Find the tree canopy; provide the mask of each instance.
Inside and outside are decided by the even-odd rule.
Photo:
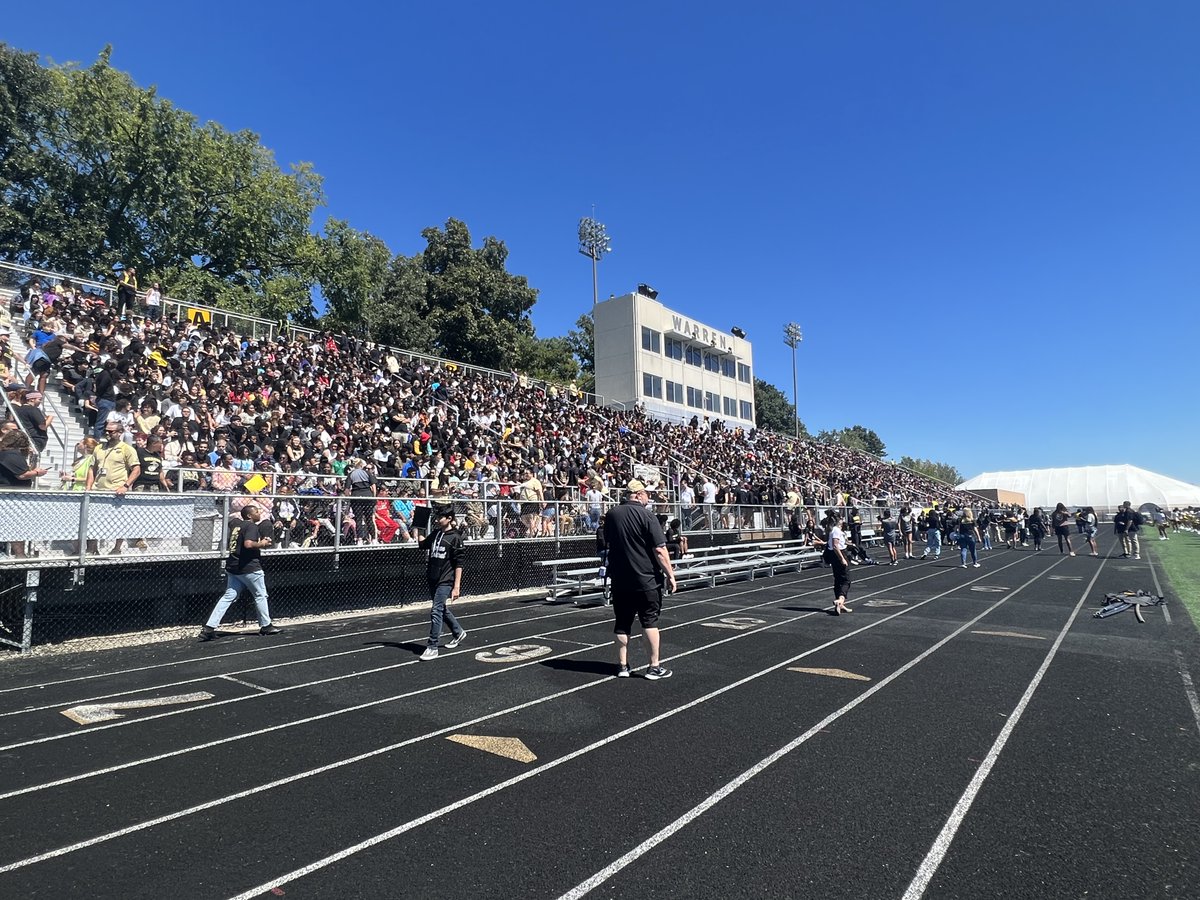
[[[918,473],[938,480],[951,485],[958,485],[965,480],[958,470],[954,466],[947,464],[925,459],[918,459],[902,455],[899,464]]]
[[[784,393],[777,387],[758,378],[754,379],[754,391],[756,418],[756,426],[785,434],[793,434],[798,423],[800,437],[809,438],[809,433],[802,421],[798,421],[794,405],[788,401]]]
[[[818,441],[830,443],[837,443],[850,448],[861,450],[881,458],[885,455],[886,449],[884,443],[875,432],[860,425],[855,425],[848,428],[822,431],[818,435]]]

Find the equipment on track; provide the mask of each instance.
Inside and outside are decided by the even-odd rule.
[[[1142,607],[1153,607],[1165,604],[1166,600],[1165,596],[1150,594],[1140,589],[1136,591],[1127,591],[1116,593],[1109,593],[1105,595],[1106,605],[1094,613],[1093,617],[1102,619],[1121,613],[1133,607],[1138,621],[1144,625],[1145,621],[1141,611]]]

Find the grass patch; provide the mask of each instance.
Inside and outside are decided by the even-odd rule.
[[[1173,532],[1169,541],[1159,541],[1153,528],[1142,529],[1141,540],[1142,551],[1152,553],[1156,562],[1160,567],[1174,594],[1188,611],[1194,624],[1200,629],[1200,535],[1189,532]]]

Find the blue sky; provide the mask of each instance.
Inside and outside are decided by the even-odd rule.
[[[600,266],[601,297],[651,283],[665,304],[717,327],[741,326],[754,344],[756,374],[791,394],[791,358],[781,330],[792,319],[802,325],[800,416],[812,431],[861,424],[878,431],[893,458],[905,454],[952,463],[967,477],[986,470],[1127,462],[1200,484],[1194,358],[1200,347],[1200,65],[1195,54],[1200,6],[1192,2],[1079,2],[611,3],[592,7],[538,1],[506,4],[120,3],[17,4],[7,15],[0,39],[59,61],[89,62],[111,41],[114,64],[201,118],[256,131],[282,162],[310,161],[325,179],[326,209],[407,254],[423,248],[419,230],[454,216],[467,221],[477,241],[493,233],[510,247],[509,266],[542,292],[533,317],[539,336],[564,334],[591,304],[590,265],[576,250],[577,221],[592,210],[608,227],[615,251]]]

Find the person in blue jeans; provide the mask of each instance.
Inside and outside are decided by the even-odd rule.
[[[241,509],[240,519],[233,520],[230,524],[227,546],[229,555],[226,561],[227,589],[217,603],[199,635],[199,641],[209,641],[215,637],[222,618],[242,590],[250,590],[254,596],[260,628],[259,633],[265,635],[277,634],[280,630],[273,625],[270,617],[265,579],[260,560],[261,549],[273,545],[269,526],[259,527],[262,509],[256,503],[249,503]]]
[[[447,602],[457,600],[460,595],[463,562],[464,541],[457,529],[452,508],[443,507],[432,510],[433,526],[429,534],[420,541],[419,547],[428,552],[427,576],[432,602],[430,630],[427,646],[420,658],[423,662],[437,658],[443,624],[451,630],[452,638],[447,644],[448,649],[458,647],[468,634],[447,606]]]
[[[927,534],[927,546],[921,557],[922,561],[931,555],[936,560],[940,558],[942,546],[941,534],[942,516],[935,502],[926,514]]]

